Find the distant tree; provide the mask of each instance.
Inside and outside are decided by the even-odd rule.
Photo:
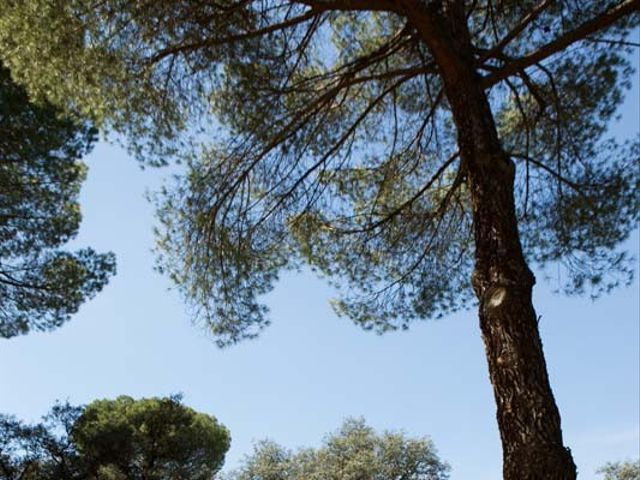
[[[41,423],[33,425],[28,425],[12,417],[5,415],[0,415],[0,480],[79,480],[83,478],[81,463],[70,437],[73,426],[81,412],[81,408],[71,406],[67,404],[58,404],[44,417]]]
[[[89,248],[70,253],[59,248],[77,234],[81,218],[78,196],[86,174],[86,167],[80,159],[91,150],[97,133],[88,123],[62,118],[60,111],[48,104],[31,103],[25,90],[14,83],[8,70],[0,65],[0,336],[5,338],[27,333],[32,330],[51,330],[57,328],[76,312],[82,303],[102,289],[115,270],[114,254],[98,254]]]
[[[84,407],[74,407],[67,404],[55,406],[39,425],[26,425],[8,416],[0,416],[0,480],[210,480],[221,467],[230,444],[229,432],[214,417],[197,412],[183,405],[178,397],[141,399],[137,400],[123,396],[113,400],[98,400]]]
[[[596,472],[604,475],[603,480],[640,480],[640,459],[635,461],[631,461],[608,463]]]
[[[530,267],[561,269],[560,289],[594,296],[631,281],[634,265],[624,245],[638,218],[638,142],[609,139],[606,131],[632,79],[629,50],[639,45],[628,36],[640,22],[640,0],[167,0],[161,1],[7,0],[0,14],[0,56],[32,94],[94,119],[99,125],[128,135],[136,152],[159,164],[177,151],[185,153],[186,176],[161,202],[160,266],[179,286],[196,313],[224,345],[256,336],[269,322],[261,296],[272,289],[281,271],[308,264],[342,287],[335,308],[365,328],[381,332],[407,327],[416,319],[436,318],[476,301],[502,441],[505,480],[572,480],[577,476],[572,456],[564,444],[560,416],[550,385],[532,297],[535,278]],[[207,145],[184,149],[208,134],[213,138]]]
[[[302,449],[296,452],[285,449],[270,441],[263,441],[256,446],[252,455],[246,458],[242,467],[224,478],[226,480],[433,480],[444,480],[448,478],[449,466],[438,458],[432,442],[428,439],[410,439],[399,433],[384,432],[381,436],[377,434],[361,420],[350,419],[345,422],[339,431],[326,437],[321,447],[316,449]]]
[[[99,400],[88,405],[77,420],[72,433],[72,439],[80,455],[88,465],[113,468],[129,479],[168,479],[201,480],[209,479],[221,467],[230,444],[228,431],[211,416],[197,412],[182,405],[179,398],[156,398],[136,400],[123,396],[113,400]]]

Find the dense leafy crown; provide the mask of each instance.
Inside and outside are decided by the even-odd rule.
[[[228,0],[100,1],[7,0],[0,17],[0,55],[32,93],[94,118],[103,126],[132,135],[136,148],[149,141],[159,148],[146,151],[154,164],[166,160],[162,152],[182,154],[187,172],[160,197],[160,269],[168,273],[223,344],[254,336],[268,322],[258,297],[271,289],[281,270],[307,264],[336,281],[342,292],[334,307],[366,328],[382,331],[407,326],[412,319],[436,316],[460,307],[470,298],[468,284],[471,268],[472,228],[465,174],[457,156],[456,135],[436,62],[403,8],[411,2],[445,19],[452,1],[332,0],[268,1]],[[527,257],[539,266],[562,264],[565,290],[597,294],[629,279],[631,267],[621,246],[636,222],[638,209],[638,144],[605,139],[606,129],[630,82],[628,31],[638,24],[637,0],[477,0],[464,2],[472,45],[470,52],[491,102],[502,143],[517,164],[516,195],[520,229]]]
[[[448,480],[449,466],[439,459],[430,439],[410,439],[399,433],[387,432],[380,436],[361,419],[348,419],[339,431],[326,437],[321,447],[316,449],[302,449],[296,452],[285,449],[270,441],[259,443],[252,454],[246,458],[242,467],[224,478],[226,480],[388,480],[394,479],[415,480]]]
[[[124,479],[165,479],[170,478],[196,480],[209,480],[221,467],[230,444],[229,434],[226,428],[220,425],[214,417],[193,410],[181,404],[179,397],[135,400],[122,395],[115,400],[95,401],[86,407],[74,426],[72,437],[80,455],[90,464],[98,464],[117,473]]]
[[[0,337],[9,337],[26,333],[30,330],[48,330],[57,327],[69,318],[85,300],[101,290],[115,269],[113,254],[98,254],[89,248],[73,252],[57,249],[77,234],[81,218],[78,200],[80,187],[86,175],[86,167],[80,160],[91,148],[95,139],[96,131],[84,123],[61,118],[58,110],[49,105],[36,105],[30,102],[25,90],[12,81],[8,70],[0,65]]]
[[[83,407],[74,407],[67,404],[55,406],[41,424],[27,425],[8,416],[0,416],[0,478],[4,480],[165,480],[210,480],[221,467],[230,444],[229,431],[213,417],[197,412],[183,405],[179,397],[137,399],[121,396],[114,400],[99,400]]]

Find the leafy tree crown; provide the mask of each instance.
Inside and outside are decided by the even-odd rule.
[[[27,425],[7,415],[0,416],[0,478],[8,480],[31,479],[36,480],[76,480],[80,479],[113,480],[164,480],[168,478],[179,480],[209,480],[220,470],[230,443],[229,431],[212,416],[197,412],[183,405],[179,396],[135,400],[125,395],[113,400],[97,400],[86,406],[74,407],[68,404],[57,404],[39,425]]]
[[[253,453],[246,458],[243,465],[236,471],[225,477],[225,480],[322,480],[330,479],[351,480],[386,480],[400,478],[407,480],[448,480],[449,466],[439,459],[432,441],[426,438],[418,439],[411,439],[400,433],[388,432],[379,435],[361,419],[347,419],[338,431],[327,436],[320,447],[303,449],[293,452],[282,447],[271,441],[264,441],[256,445]]]
[[[490,101],[502,144],[516,164],[516,201],[520,230],[527,258],[543,270],[561,264],[563,291],[597,295],[631,279],[633,266],[622,244],[638,221],[638,140],[620,142],[605,135],[631,77],[628,33],[638,25],[637,1],[523,1],[315,0],[259,2],[242,0],[137,2],[107,1],[88,7],[84,1],[12,0],[0,15],[0,55],[34,96],[49,99],[83,115],[91,115],[102,127],[130,135],[133,150],[155,165],[176,154],[183,160],[186,173],[160,194],[159,269],[170,276],[222,345],[254,336],[269,322],[260,296],[271,290],[280,272],[307,264],[336,283],[341,293],[334,305],[338,312],[377,332],[407,327],[414,318],[437,317],[466,305],[472,295],[468,286],[472,265],[472,219],[465,167],[458,154],[457,139],[438,64],[420,36],[410,9],[423,9],[444,26],[452,10],[464,7],[469,39],[465,60],[473,62]]]

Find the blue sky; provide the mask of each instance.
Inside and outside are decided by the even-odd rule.
[[[230,428],[233,440],[225,468],[234,468],[251,449],[253,441],[268,437],[288,447],[317,445],[324,434],[337,428],[346,416],[363,416],[377,429],[401,429],[414,436],[431,435],[443,459],[452,464],[452,480],[498,480],[501,476],[501,451],[495,420],[495,408],[475,311],[467,311],[439,321],[416,323],[410,331],[377,336],[336,317],[327,303],[332,293],[325,283],[308,273],[286,275],[266,300],[274,323],[259,339],[220,351],[200,327],[191,323],[177,292],[169,290],[169,282],[153,271],[153,208],[143,197],[163,183],[167,170],[143,170],[120,149],[101,142],[87,160],[91,172],[82,193],[83,225],[75,245],[90,245],[100,251],[114,250],[118,259],[118,274],[106,289],[59,331],[0,341],[0,411],[35,422],[58,399],[79,403],[125,394],[137,397],[166,395],[182,391],[186,404],[213,415]],[[582,480],[595,479],[594,469],[608,461],[639,456],[640,347],[638,282],[595,302],[550,294],[553,286],[540,281],[534,293],[553,390],[562,415],[566,443],[572,448]],[[640,131],[638,79],[612,132],[623,137]],[[638,253],[638,234],[629,241],[629,248]]]

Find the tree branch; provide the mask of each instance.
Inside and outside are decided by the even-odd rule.
[[[320,160],[315,163],[300,176],[293,184],[276,202],[267,213],[262,216],[256,223],[256,227],[272,214],[312,173],[323,165],[333,154],[337,152],[348,139],[356,130],[369,113],[388,95],[404,83],[412,78],[412,74],[403,77],[387,88],[371,101],[368,106],[364,109],[348,129],[333,145],[323,156]]]
[[[351,234],[362,233],[373,230],[383,225],[392,219],[417,200],[436,182],[447,169],[459,156],[459,152],[458,151],[446,160],[434,174],[429,181],[412,196],[382,218],[375,222],[357,229],[340,229],[332,228],[342,234]],[[452,187],[444,198],[448,201],[450,197],[449,192],[456,189],[460,182],[460,175],[458,175]],[[437,210],[440,212],[441,208]]]
[[[479,60],[479,64],[499,53],[513,40],[528,27],[528,25],[536,19],[554,0],[544,0],[535,7],[526,15],[525,15],[517,25],[491,49],[483,54]]]
[[[341,11],[394,11],[394,2],[387,0],[299,0],[294,3],[303,4],[315,8],[324,10]]]
[[[637,11],[640,9],[640,0],[624,0],[623,2],[561,36],[555,40],[543,46],[536,51],[525,56],[514,60],[498,71],[483,78],[483,87],[488,88],[508,77],[537,63],[565,49],[572,44],[582,40],[586,40],[588,35],[598,32],[608,27],[625,16]]]
[[[543,163],[529,156],[513,152],[508,152],[509,156],[527,161],[550,174],[560,182],[565,184],[581,195],[584,195],[579,185],[575,183],[563,176],[559,173],[551,168],[547,166]]]
[[[235,35],[217,38],[204,39],[200,42],[185,44],[166,48],[159,51],[146,61],[151,64],[156,63],[168,56],[183,53],[201,48],[225,45],[265,35],[301,24],[314,18],[325,11],[317,8],[312,9],[296,17],[277,23],[269,25],[265,27]]]

